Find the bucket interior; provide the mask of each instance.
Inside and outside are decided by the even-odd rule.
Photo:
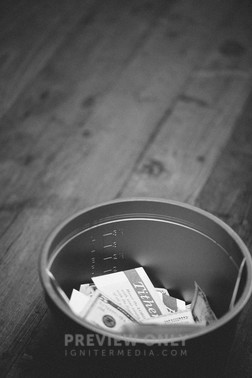
[[[73,218],[60,229],[55,236],[49,248],[47,259],[48,267],[65,293],[70,296],[73,288],[79,289],[80,284],[91,282],[92,277],[141,266],[145,269],[155,287],[163,287],[168,289],[171,295],[191,303],[194,291],[194,280],[198,283],[207,295],[210,304],[218,318],[229,312],[230,304],[234,298],[234,291],[237,291],[236,302],[242,294],[247,280],[247,267],[244,263],[244,255],[239,244],[232,235],[213,217],[208,217],[204,213],[181,205],[151,201],[137,201],[127,202],[122,201],[94,208]],[[240,270],[243,263],[244,269]]]

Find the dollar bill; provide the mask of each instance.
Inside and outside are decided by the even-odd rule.
[[[139,266],[139,268],[132,269],[104,275],[92,278],[95,285],[100,291],[118,305],[122,307],[135,318],[139,322],[146,319],[167,314],[167,309],[163,302],[160,298],[153,285],[143,268]]]
[[[206,296],[206,295],[196,282],[195,283],[195,289],[193,299],[191,305],[191,310],[194,320],[199,323],[203,325],[207,325],[212,323],[213,322],[217,319],[212,309],[211,308]]]
[[[87,306],[86,305],[79,314],[82,319],[84,319],[90,323],[105,329],[109,329],[110,331],[119,332],[123,329],[124,326],[129,326],[134,323],[137,323],[136,319],[129,314],[126,310],[119,306],[98,290],[96,290],[92,296]]]
[[[217,319],[207,299],[206,295],[196,282],[192,303],[188,304],[180,299],[170,296],[168,290],[164,288],[155,288],[143,268],[136,268],[128,270],[99,276],[93,278],[93,282],[80,285],[79,291],[73,289],[69,302],[69,305],[73,312],[92,324],[118,332],[125,326],[130,326],[134,323],[141,324],[166,325],[171,324],[192,325],[196,324],[200,326],[210,324]]]
[[[145,324],[157,324],[161,325],[162,324],[166,325],[169,324],[189,324],[191,325],[196,324],[190,310],[186,310],[180,312],[172,313],[154,318],[148,319],[143,321],[142,323]]]

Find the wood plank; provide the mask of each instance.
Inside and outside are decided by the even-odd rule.
[[[202,5],[202,24],[195,25],[185,17],[180,16],[180,21],[176,21],[176,28],[183,30],[178,41],[170,41],[163,15],[159,25],[142,54],[131,65],[111,93],[103,100],[93,91],[97,86],[108,85],[102,74],[100,66],[105,66],[91,56],[90,61],[78,51],[74,54],[73,50],[68,50],[67,57],[58,56],[57,62],[66,62],[62,71],[57,72],[54,76],[71,78],[60,84],[50,81],[49,73],[53,71],[52,67],[47,68],[36,82],[41,84],[30,90],[27,96],[7,122],[8,129],[12,132],[10,124],[15,124],[17,115],[26,117],[28,112],[29,119],[24,121],[22,127],[22,135],[15,134],[26,141],[25,145],[18,140],[15,144],[15,149],[7,144],[5,148],[15,157],[25,161],[33,156],[34,167],[29,166],[29,174],[41,176],[40,171],[44,169],[46,153],[48,171],[43,181],[49,183],[51,179],[55,188],[61,187],[62,197],[69,195],[72,189],[77,193],[84,190],[91,195],[88,202],[92,203],[102,198],[111,198],[111,181],[115,193],[122,184],[122,176],[131,170],[139,150],[152,135],[153,127],[167,111],[176,97],[192,69],[204,53],[204,49],[215,25],[208,20],[205,8]],[[75,71],[76,63],[81,67],[85,61],[85,73],[88,74],[87,66],[93,68],[91,78],[76,90],[76,82],[82,74],[81,70]],[[127,18],[122,25],[128,33],[142,25],[136,17],[132,26]],[[54,89],[43,106],[40,96],[44,97],[45,88],[50,84]],[[94,170],[102,177],[105,170],[107,174],[102,185],[97,186],[97,180],[93,174]],[[64,159],[71,166],[71,176],[65,177],[66,167],[59,167]],[[112,157],[110,151],[114,151],[114,159],[122,165],[115,170],[110,168]],[[78,130],[74,136],[69,125],[79,126],[84,123],[84,130]],[[27,194],[27,185],[32,185],[33,177],[24,177],[25,182],[24,190]],[[107,42],[98,59],[107,56],[108,44]],[[123,31],[118,31],[108,38],[110,43]],[[34,119],[30,113],[35,113],[35,117],[42,111],[34,129]],[[85,123],[91,109],[95,113],[91,120]],[[200,8],[194,11],[195,23],[200,13]],[[49,105],[54,107],[59,103],[65,105],[49,111]],[[112,42],[111,57],[115,48],[118,52],[118,41],[115,46]],[[110,86],[117,77],[108,75]],[[36,145],[37,152],[33,152],[34,142],[36,138],[40,138]],[[18,187],[22,187],[19,175],[17,175]],[[80,164],[84,156],[88,164]],[[153,69],[157,63],[159,68],[154,74]],[[73,158],[72,149],[79,151]],[[157,97],[156,101],[151,100],[150,94]],[[85,103],[84,110],[79,108],[81,103]],[[50,127],[50,132],[45,129],[45,123]],[[123,54],[125,44],[123,44],[120,55]],[[185,6],[183,13],[187,14],[188,10]],[[11,169],[20,171],[20,167],[15,167]],[[121,144],[122,139],[129,142]],[[62,178],[56,183],[57,176]],[[215,17],[216,7],[212,11]],[[175,26],[169,26],[174,32]],[[67,88],[67,94],[61,87]],[[169,42],[169,49],[164,48]],[[120,149],[114,147],[122,144]],[[201,37],[204,29],[204,39]],[[84,132],[84,138],[79,137]],[[40,93],[35,96],[34,91]],[[81,42],[80,36],[77,44]],[[90,45],[95,41],[91,39]],[[188,48],[190,40],[192,45]],[[96,153],[96,147],[100,152]]]
[[[55,95],[40,109],[33,92],[45,93],[45,86],[40,90],[41,82],[54,88],[55,84],[48,81],[48,73],[53,72],[53,62],[41,75],[41,80],[36,79],[35,90],[32,86],[20,101],[6,117],[6,127],[10,133],[5,131],[4,137],[8,137],[2,145],[2,157],[8,158],[2,165],[2,188],[11,188],[2,193],[2,209],[7,219],[7,223],[2,241],[6,249],[1,266],[3,277],[9,283],[1,289],[2,305],[5,305],[5,320],[10,311],[13,315],[3,330],[2,336],[3,342],[2,347],[8,357],[4,362],[7,370],[16,357],[24,342],[20,343],[16,340],[24,340],[30,335],[31,329],[39,320],[35,315],[32,322],[30,316],[27,317],[27,312],[31,314],[36,310],[35,301],[41,289],[37,281],[37,274],[36,270],[38,251],[45,236],[54,223],[58,221],[60,216],[74,208],[73,201],[80,203],[80,199],[64,195],[63,202],[54,195],[58,190],[58,185],[52,188],[54,193],[50,193],[50,185],[48,185],[50,200],[36,196],[45,186],[43,181],[47,181],[47,166],[54,155],[57,160],[57,138],[61,138],[58,142],[60,148],[68,136],[70,145],[72,131],[68,123],[60,122],[60,116],[70,122],[76,118],[76,109],[72,109],[70,120],[64,97],[59,111],[56,107],[57,120],[51,120],[52,115],[47,113],[51,106],[55,112]],[[95,61],[98,65],[102,56],[108,59],[107,49],[114,37],[114,32],[117,31],[121,41],[128,35],[128,43],[118,64],[123,68],[126,60],[132,55],[132,37],[136,38],[137,44],[133,46],[135,50],[140,41],[144,42],[151,23],[148,16],[142,22],[136,17],[130,25],[133,29],[129,29],[129,17],[124,12],[117,22],[119,26],[110,20],[111,15],[101,13],[93,30],[86,36],[86,31],[79,34],[81,26],[67,43],[66,53],[62,50],[54,61],[54,65],[59,68],[53,78],[60,78],[60,82],[66,86],[67,90],[66,98],[70,97],[69,107],[79,99],[80,93],[72,99],[79,84],[80,71],[75,73],[76,67],[84,65],[88,77],[88,72],[86,64],[86,49],[82,52],[75,48],[79,46],[73,43],[76,37],[78,42],[82,42],[81,46],[91,46],[97,36],[96,27],[100,25],[99,38],[104,31],[101,24],[109,25],[107,32],[107,38],[103,44],[102,54],[99,54],[100,44],[97,48],[95,54],[99,56],[90,62],[88,67],[92,69]],[[53,176],[57,167],[63,160],[60,158],[48,173]],[[22,128],[23,133],[16,133],[16,129],[20,117],[23,121]],[[122,69],[116,70],[116,76],[108,75],[109,83],[113,82]],[[38,158],[35,162],[33,157],[33,169],[27,167],[31,162],[32,152]],[[24,291],[28,294],[20,307],[19,299]],[[44,180],[40,181],[36,189],[36,181],[41,174],[45,176]],[[45,130],[45,125],[49,119],[53,128]],[[21,232],[28,237],[17,240],[16,236]],[[118,39],[112,46],[111,52],[118,47]],[[86,101],[87,92],[84,92],[85,107],[90,101]],[[76,137],[72,137],[74,141],[79,140],[79,132]],[[93,80],[97,71],[91,71]],[[11,168],[12,172],[11,178],[7,173]],[[62,83],[62,77],[66,77],[66,83]],[[25,276],[20,284],[20,275]],[[36,231],[33,223],[38,222]],[[62,61],[66,65],[61,70]],[[97,83],[102,78],[98,74]],[[68,154],[75,149],[73,145]],[[60,170],[64,180],[64,171]],[[35,140],[40,137],[38,145]],[[85,111],[81,119],[86,117]],[[73,44],[73,49],[67,50]],[[36,233],[36,240],[32,237]],[[80,122],[78,117],[77,127]]]
[[[0,119],[13,104],[30,80],[34,78],[62,43],[66,36],[80,19],[87,16],[95,2],[89,1],[84,1],[75,0],[70,3],[67,1],[50,1],[36,2],[26,1],[18,3],[14,0],[12,2],[8,2],[1,5],[0,36],[0,96],[1,100],[0,111]]]
[[[53,178],[58,170],[58,166],[72,154],[71,148],[81,152],[80,160],[74,168],[76,161],[69,161],[69,165],[74,164],[71,168],[77,170],[87,150],[96,144],[96,132],[99,126],[95,128],[85,124],[99,98],[98,87],[101,94],[116,81],[127,61],[137,47],[148,35],[149,27],[152,21],[148,15],[141,16],[142,22],[136,17],[131,18],[131,8],[114,7],[112,2],[109,8],[107,2],[104,6],[100,6],[87,33],[85,24],[80,23],[63,47],[30,87],[3,120],[1,124],[1,137],[2,141],[0,155],[2,161],[1,168],[1,201],[3,206],[6,228],[12,220],[8,216],[8,210],[16,213],[19,209],[35,202],[34,183],[41,174],[45,176],[36,191],[41,192],[41,187],[46,187],[46,182]],[[58,174],[64,182],[66,166]],[[122,43],[122,38],[124,43],[114,64],[114,57],[117,53],[118,49]],[[57,202],[57,195],[50,194],[53,203]],[[58,184],[62,187],[62,183],[57,183],[53,192],[58,193]],[[66,152],[58,153],[64,143]],[[153,18],[156,12],[160,12],[158,6],[153,11]],[[33,196],[28,195],[29,189],[33,192]],[[78,181],[81,172],[75,177]],[[78,143],[73,147],[72,142]],[[53,159],[57,160],[53,166]]]
[[[136,163],[132,177],[127,182],[120,195],[127,196],[155,196],[193,203],[204,185],[219,155],[231,134],[237,118],[251,89],[251,76],[252,53],[250,20],[252,15],[248,10],[247,4],[244,3],[231,19],[227,18],[223,23],[223,27],[218,30],[218,39],[214,41],[206,56],[193,71],[187,83],[180,94],[175,100],[170,109],[162,120],[160,126],[160,130],[153,143],[153,137]]]
[[[221,155],[212,173],[196,201],[196,205],[218,216],[232,227],[244,241],[248,247],[252,252],[252,173],[252,134],[251,130],[252,114],[252,93],[248,100],[241,116],[236,123],[236,127],[229,144]],[[251,351],[252,345],[252,300],[250,300],[240,317],[227,368],[226,376],[231,378],[234,377],[242,377],[247,378],[251,377],[252,365]]]

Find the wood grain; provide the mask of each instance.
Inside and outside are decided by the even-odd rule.
[[[251,252],[252,244],[252,194],[251,190],[252,186],[252,133],[251,129],[252,113],[252,93],[247,101],[241,116],[236,123],[236,127],[230,141],[221,155],[212,173],[196,201],[196,205],[215,214],[231,226],[243,240]],[[251,354],[251,329],[252,301],[250,300],[240,317],[226,373],[228,377],[250,377],[252,365]]]
[[[249,182],[251,144],[249,122],[239,117],[251,88],[251,16],[249,2],[223,1],[220,7],[219,1],[147,1],[143,0],[118,2],[114,0],[60,2],[56,0],[39,3],[26,0],[20,3],[14,0],[1,11],[0,91],[1,95],[0,112],[0,231],[1,253],[0,257],[1,369],[3,376],[35,376],[40,369],[41,376],[62,376],[67,366],[58,367],[61,358],[54,347],[63,340],[50,341],[52,335],[57,339],[56,331],[50,322],[38,277],[37,262],[41,247],[52,228],[75,210],[120,196],[152,196],[176,199],[197,204],[215,213],[219,211],[228,221],[244,212],[251,188]],[[238,337],[237,346],[243,342],[249,321],[245,312]],[[250,367],[248,346],[245,358],[240,357],[235,360],[245,373]],[[250,243],[246,227],[237,231]],[[241,193],[240,183],[246,182],[247,194]],[[241,177],[232,189],[231,177]],[[248,104],[243,113],[248,117]],[[234,135],[229,143],[234,128],[238,130]],[[250,209],[245,217],[250,219]]]
[[[225,27],[218,29],[218,38],[210,45],[204,58],[192,72],[186,84],[177,97],[161,123],[159,133],[155,136],[137,161],[130,178],[125,185],[121,195],[151,196],[156,195],[165,198],[193,203],[203,187],[220,153],[230,136],[243,104],[246,100],[251,89],[251,83],[252,73],[251,69],[252,59],[252,52],[250,40],[251,34],[249,30],[250,20],[250,13],[246,13],[246,6],[240,8],[228,24],[223,20]],[[243,34],[239,33],[241,26],[241,19],[249,32]],[[224,51],[230,48],[238,51]]]
[[[10,108],[29,82],[32,79],[37,75],[64,40],[69,33],[80,19],[91,12],[92,2],[88,1],[82,2],[78,0],[74,0],[71,4],[67,1],[49,1],[37,2],[25,1],[19,4],[14,1],[3,5],[5,12],[2,11],[2,15],[0,43],[1,48],[0,57],[0,94],[1,98],[0,117]]]

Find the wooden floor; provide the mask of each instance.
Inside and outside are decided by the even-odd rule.
[[[251,249],[252,245],[252,6],[251,0],[202,0],[124,0],[64,0],[24,1],[11,0],[0,6],[0,248],[1,376],[15,377],[64,376],[51,340],[50,318],[38,276],[38,257],[45,239],[53,228],[66,217],[87,206],[120,197],[155,197],[182,201],[196,205],[217,215],[233,228]],[[250,301],[240,318],[227,369],[227,377],[252,377],[252,302]]]

